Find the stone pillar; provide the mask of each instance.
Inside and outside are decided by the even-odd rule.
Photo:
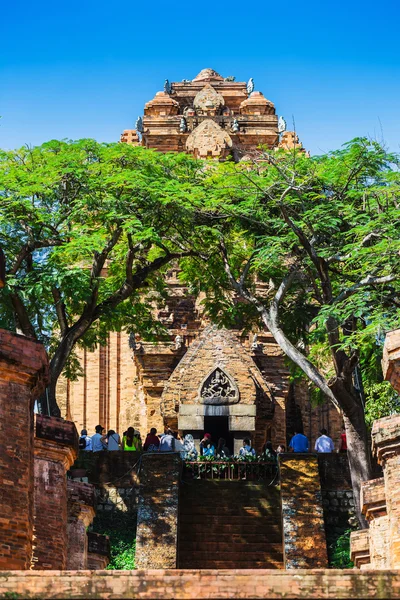
[[[356,568],[363,569],[371,567],[370,562],[370,553],[369,532],[368,528],[363,530],[355,531],[351,533],[350,540],[350,557]]]
[[[284,560],[286,569],[313,568],[327,568],[328,562],[326,539],[324,525],[322,498],[318,466],[318,455],[306,454],[280,454],[279,459],[281,486],[282,511],[284,542]]]
[[[88,542],[88,559],[87,568],[90,570],[104,570],[110,561],[110,542],[108,536],[92,532],[87,532]]]
[[[42,345],[24,336],[0,329],[0,570],[29,570],[32,554],[33,516],[33,408],[34,400],[39,397],[48,381],[48,361],[46,353]]]
[[[400,568],[400,415],[394,415],[377,420],[373,423],[372,434],[373,450],[377,457],[379,464],[383,466],[387,512],[389,519],[389,531],[390,547],[389,552],[390,562],[389,567],[396,569]]]
[[[32,561],[32,569],[57,569],[62,570],[66,569],[67,557],[67,487],[66,472],[77,458],[79,437],[74,423],[60,418],[36,415],[34,447],[34,545]]]
[[[361,500],[362,512],[364,513],[369,524],[369,544],[371,568],[376,569],[386,568],[390,566],[389,547],[389,517],[387,517],[384,479],[380,478],[362,483],[361,492]]]
[[[387,333],[385,340],[383,352],[382,367],[384,378],[389,381],[396,391],[400,392],[400,329],[395,330]]]
[[[142,465],[140,475],[140,486],[138,504],[135,565],[137,569],[176,569],[177,559],[178,517],[179,499],[179,486],[181,466],[181,461],[179,453],[151,453],[142,455]]]
[[[86,528],[91,524],[95,515],[95,489],[93,485],[74,481],[67,481],[68,503],[68,522],[67,529],[68,539],[67,570],[82,570],[87,569],[88,551],[88,540],[86,532]]]

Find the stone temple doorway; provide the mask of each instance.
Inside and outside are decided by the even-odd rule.
[[[216,447],[219,439],[221,437],[225,439],[227,448],[228,448],[232,454],[234,451],[234,439],[232,434],[229,429],[229,416],[204,416],[204,433],[209,433]]]

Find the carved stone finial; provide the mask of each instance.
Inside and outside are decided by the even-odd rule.
[[[236,117],[233,121],[231,129],[233,133],[238,133],[240,129],[239,123],[237,118]]]
[[[164,84],[164,92],[168,94],[171,94],[172,90],[172,88],[171,84],[168,79],[165,79]]]
[[[286,131],[287,126],[286,123],[285,118],[284,120],[283,116],[280,116],[278,122],[278,131],[280,134]]]
[[[175,338],[175,350],[179,350],[183,345],[183,340],[181,336],[179,335],[178,334]]]
[[[249,95],[253,92],[255,87],[254,84],[254,79],[252,78],[250,78],[247,84],[247,91],[248,95]]]
[[[137,342],[136,339],[136,334],[132,332],[129,336],[129,346],[132,351],[133,355],[134,354],[138,352],[142,349],[142,345],[141,342]]]
[[[182,116],[180,120],[180,124],[179,129],[180,133],[186,133],[187,131],[187,124],[186,120],[184,116]]]
[[[257,351],[262,350],[263,346],[262,344],[258,342],[258,335],[256,332],[253,336],[252,345],[251,343],[251,348],[253,351]]]
[[[143,120],[141,116],[138,116],[137,121],[136,119],[135,127],[138,133],[143,133]]]

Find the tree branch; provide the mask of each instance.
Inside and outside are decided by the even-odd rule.
[[[57,287],[52,287],[52,294],[54,301],[57,316],[60,328],[61,335],[64,336],[69,329],[67,317],[65,304],[62,299],[60,291]]]
[[[358,289],[371,285],[375,285],[387,283],[398,279],[398,275],[393,274],[385,276],[376,277],[369,275],[357,283],[343,291],[334,299],[333,298],[332,304],[338,303],[346,299],[352,295],[357,292]]]

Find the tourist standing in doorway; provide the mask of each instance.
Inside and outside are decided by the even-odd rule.
[[[249,438],[245,438],[243,441],[243,445],[241,449],[240,447],[239,454],[239,456],[245,457],[250,456],[256,457],[256,452],[254,448],[252,447],[251,442]]]
[[[329,453],[334,451],[334,444],[332,440],[328,435],[328,431],[324,428],[320,430],[320,437],[318,437],[315,443],[315,451],[321,453]]]
[[[309,444],[308,439],[304,434],[295,431],[295,433],[291,440],[290,439],[289,447],[293,452],[298,453],[304,453],[308,452],[309,448]]]
[[[219,438],[216,450],[216,456],[221,459],[228,458],[231,456],[231,452],[229,450],[226,445],[226,441],[223,437]]]
[[[211,434],[207,433],[205,433],[203,438],[200,443],[200,454],[203,456],[214,456],[215,452],[215,447],[213,443],[212,444],[212,439]]]

